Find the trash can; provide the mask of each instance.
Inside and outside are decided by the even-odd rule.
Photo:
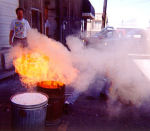
[[[46,124],[47,126],[52,125],[58,125],[61,121],[61,116],[62,118],[64,104],[65,98],[65,85],[62,85],[55,88],[44,88],[42,85],[38,84],[37,89],[39,91],[44,93],[48,95],[49,100],[48,101],[47,113],[46,118]]]
[[[29,92],[31,93],[25,92],[27,93],[20,93],[15,95],[11,97],[12,113],[12,126],[13,130],[18,131],[27,131],[31,130],[34,131],[34,130],[39,131],[43,130],[45,125],[46,114],[48,102],[48,98],[46,94],[35,92]]]

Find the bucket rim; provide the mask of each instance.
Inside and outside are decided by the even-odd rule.
[[[65,84],[62,86],[60,86],[56,88],[46,88],[38,85],[35,87],[40,88],[44,90],[61,90],[65,88]]]
[[[47,94],[42,92],[35,91],[33,92],[20,92],[15,94],[10,97],[10,102],[11,100],[12,105],[14,105],[21,108],[38,108],[45,105],[47,106],[49,97],[48,96]],[[25,94],[23,93],[38,93],[43,95],[46,96],[47,99],[45,101],[38,104],[26,105],[16,103],[12,101],[12,98],[17,95],[21,94]]]

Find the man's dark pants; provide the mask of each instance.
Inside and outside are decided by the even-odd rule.
[[[19,45],[24,48],[28,46],[27,42],[27,38],[16,38],[16,36],[13,40],[13,42],[12,46],[16,46]]]

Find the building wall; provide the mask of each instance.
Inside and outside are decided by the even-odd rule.
[[[19,0],[19,6],[25,9],[24,17],[28,20],[31,27],[33,28],[37,28],[39,32],[44,33],[44,16],[43,18],[44,12],[44,0]]]
[[[101,30],[102,20],[102,13],[95,13],[95,19],[91,20],[88,20],[87,23],[87,35],[89,36],[94,34],[95,33],[100,31]]]
[[[77,32],[81,31],[81,27],[82,13],[82,0],[73,0],[72,3],[71,10],[72,8],[71,13],[72,11],[72,17],[71,15],[72,19],[71,24],[72,32],[75,33],[79,33]]]
[[[19,5],[19,0],[0,0],[0,71],[3,70],[5,70],[11,67],[12,67],[12,60],[10,61],[8,54],[8,50],[10,47],[9,43],[9,39],[10,25],[12,20],[16,18],[16,13],[15,11],[16,9]]]
[[[9,44],[9,40],[10,24],[12,20],[16,18],[16,11],[15,13],[16,8],[21,7],[25,9],[25,13],[24,15],[27,20],[28,20],[31,27],[36,26],[36,24],[33,24],[33,20],[35,21],[34,23],[38,23],[40,20],[40,25],[39,30],[40,32],[44,32],[44,26],[43,19],[44,21],[43,14],[43,0],[0,0],[0,70],[6,70],[12,67],[12,59],[11,62],[8,55],[8,51],[10,47]],[[37,16],[33,16],[33,9],[36,13],[37,12],[41,15]],[[34,19],[32,18],[36,18],[36,20]],[[39,18],[41,19],[38,19]],[[9,48],[6,48],[7,47]]]
[[[92,19],[92,17],[86,18],[85,19],[82,15],[83,11],[83,7],[88,6],[84,4],[88,2],[89,2],[90,5],[90,3],[89,0],[64,0],[67,2],[65,3],[64,1],[64,3],[68,10],[66,11],[68,11],[66,21],[67,21],[65,27],[66,25],[65,31],[62,31],[67,33],[64,33],[66,36],[71,34],[75,34],[79,36],[80,34],[80,32],[85,31],[87,30],[86,25],[87,27],[87,19]],[[93,7],[92,6],[91,4],[89,8]],[[91,11],[90,9],[89,11]],[[64,16],[63,18],[65,18]]]
[[[78,35],[81,30],[81,26],[82,14],[82,0],[66,0],[62,3],[61,8],[62,12],[61,16],[62,20],[61,18],[61,23],[60,23],[62,28],[61,29],[62,34],[61,35],[62,42],[65,43],[65,40],[68,35],[74,34]]]
[[[65,38],[70,34],[74,34],[80,31],[81,29],[82,5],[82,0],[50,0],[46,0],[45,7],[46,9],[48,4],[48,20],[50,24],[49,35],[49,37],[56,39],[64,43],[65,43]]]
[[[45,8],[47,8],[48,12],[48,19],[50,26],[48,32],[48,36],[55,39],[57,38],[56,34],[57,30],[57,12],[56,8],[57,10],[56,0],[49,0],[47,4],[46,3]]]
[[[12,20],[16,18],[16,14],[15,11],[16,9],[19,5],[19,1],[17,0],[1,0],[0,3],[0,48],[6,47],[10,47],[9,44],[9,38],[10,24]]]

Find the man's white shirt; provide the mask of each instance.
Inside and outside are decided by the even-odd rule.
[[[20,20],[16,19],[12,20],[10,27],[11,28],[9,29],[14,31],[14,37],[19,38],[26,38],[27,37],[27,33],[29,29],[31,29],[30,25],[29,25],[28,21],[23,18],[24,19]]]

